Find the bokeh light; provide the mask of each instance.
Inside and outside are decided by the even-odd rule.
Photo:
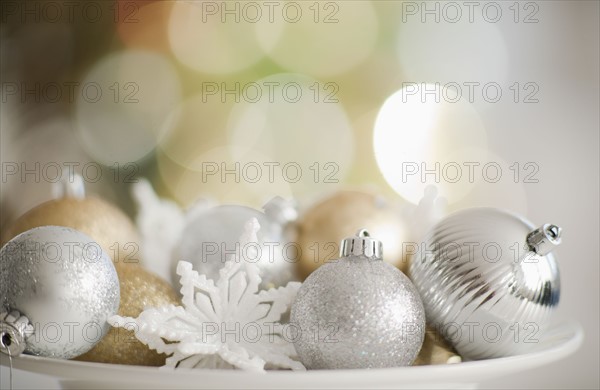
[[[158,160],[158,166],[162,181],[166,186],[175,200],[187,207],[201,199],[213,199],[225,203],[239,203],[254,207],[260,207],[268,200],[277,195],[287,198],[292,198],[291,186],[283,179],[283,173],[280,167],[268,167],[273,160],[252,150],[244,155],[234,147],[227,145],[212,148],[198,155],[190,164],[194,169],[184,167],[176,163],[166,155],[161,153]],[[270,175],[277,180],[269,181]],[[241,157],[233,158],[234,154]]]
[[[291,187],[295,196],[307,195],[319,191],[325,186],[329,189],[337,185],[344,179],[350,168],[354,157],[354,136],[344,108],[336,97],[337,85],[323,83],[304,75],[285,73],[267,77],[249,85],[248,97],[233,107],[227,127],[230,145],[235,146],[232,152],[235,159],[247,160],[254,152],[278,164],[278,168],[291,171],[275,179],[273,187],[283,186],[286,181]],[[255,91],[261,91],[259,97]],[[299,176],[296,181],[297,171]]]
[[[439,99],[434,95],[422,95],[420,90],[433,90],[435,85],[414,86],[410,85],[395,93],[386,100],[377,117],[374,130],[374,149],[377,163],[385,179],[394,190],[405,199],[415,204],[420,200],[426,187],[433,184],[439,188],[440,195],[446,197],[449,203],[456,202],[467,194],[474,185],[469,178],[470,163],[479,161],[480,155],[473,155],[470,150],[486,149],[487,139],[483,123],[474,108],[463,98],[450,102],[441,96],[456,96],[455,92],[439,90]]]
[[[200,171],[201,167],[197,157],[212,149],[227,145],[227,134],[225,130],[229,113],[235,101],[233,98],[223,101],[219,95],[212,95],[202,92],[187,98],[174,108],[169,116],[173,122],[173,130],[160,142],[160,150],[174,162],[185,168]]]
[[[52,197],[54,184],[73,162],[84,176],[87,192],[113,202],[134,220],[139,211],[131,192],[134,180],[147,178],[159,195],[187,207],[204,198],[215,204],[236,204],[259,208],[275,194],[297,202],[300,220],[317,202],[345,188],[379,194],[400,210],[398,216],[416,240],[445,213],[478,206],[501,207],[537,223],[556,222],[567,234],[557,256],[568,256],[563,282],[581,289],[567,293],[558,317],[574,316],[582,321],[587,338],[578,356],[559,364],[575,378],[570,387],[598,388],[598,311],[588,309],[598,307],[597,258],[598,202],[599,10],[598,1],[495,1],[297,1],[123,0],[82,2],[78,1],[3,1],[0,16],[0,160],[3,176],[0,188],[0,229],[5,229],[19,214]],[[568,386],[569,380],[547,370],[484,386],[502,388],[518,382],[520,387]],[[36,386],[26,373],[16,376],[15,388],[57,387],[51,378],[40,379]],[[431,213],[429,201],[415,207],[431,184],[441,196]],[[378,237],[403,243],[398,233],[389,228]],[[7,370],[3,366],[1,387],[9,388]],[[394,242],[385,244],[384,253],[393,252]]]
[[[174,2],[168,1],[157,1],[153,2],[143,1],[129,1],[120,3],[122,17],[119,20],[117,31],[118,35],[126,46],[132,48],[164,51],[168,51],[170,47],[167,33],[169,22],[169,16]]]
[[[367,58],[376,44],[378,33],[378,19],[372,3],[367,1],[349,1],[345,2],[283,2],[274,11],[273,23],[264,23],[257,25],[257,32],[261,45],[273,60],[283,67],[292,71],[306,74],[316,77],[327,77],[345,72],[359,64]]]
[[[240,71],[254,64],[263,57],[264,53],[258,42],[255,31],[256,25],[250,19],[240,16],[241,9],[245,6],[243,2],[192,2],[182,1],[173,3],[169,25],[169,39],[172,50],[177,59],[187,66],[197,71],[215,74],[225,74]],[[240,9],[239,12],[227,13],[225,9]],[[268,23],[268,19],[261,18],[257,23]]]
[[[143,158],[154,149],[158,142],[169,130],[172,125],[168,117],[181,99],[181,89],[178,77],[171,64],[160,55],[152,52],[137,50],[130,50],[109,55],[96,64],[87,74],[81,83],[76,106],[76,126],[83,146],[92,157],[104,164],[135,162]]]

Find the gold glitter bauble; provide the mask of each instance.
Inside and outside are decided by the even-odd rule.
[[[179,297],[170,284],[138,265],[132,265],[119,269],[119,274],[121,298],[118,315],[129,317],[137,317],[147,307],[159,307],[171,304],[180,305]],[[137,340],[133,332],[122,328],[111,328],[107,335],[91,350],[75,359],[81,361],[119,364],[153,366],[161,366],[165,364],[166,355],[158,353]]]
[[[363,228],[367,229],[370,234],[383,242],[383,256],[384,260],[396,266],[406,274],[407,268],[407,262],[403,255],[403,242],[408,241],[409,233],[406,223],[402,220],[397,210],[391,206],[381,197],[370,193],[354,191],[339,191],[306,211],[298,223],[297,241],[301,250],[300,258],[298,264],[299,272],[304,279],[326,261],[339,258],[339,245],[342,239],[353,236],[356,231]]]
[[[112,259],[117,269],[126,264],[139,263],[139,239],[135,228],[128,216],[115,206],[99,198],[90,196],[84,198],[66,197],[49,201],[36,206],[13,222],[3,233],[1,242],[5,243],[17,235],[35,227],[50,225],[69,227],[79,231],[93,238]]]
[[[459,363],[462,361],[461,356],[457,354],[447,341],[434,329],[430,327],[427,327],[424,342],[422,348],[413,364],[414,365],[434,365]]]

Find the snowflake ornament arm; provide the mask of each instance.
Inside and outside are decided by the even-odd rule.
[[[250,259],[254,255],[252,246],[258,242],[256,234],[260,227],[257,220],[253,219],[246,224],[244,235],[240,238],[240,249],[228,260],[220,271],[219,280],[215,283],[192,269],[192,264],[182,261],[177,265],[177,273],[180,277],[183,307],[169,306],[145,309],[138,318],[114,316],[109,319],[110,325],[133,330],[138,340],[159,352],[170,355],[165,366],[193,368],[238,368],[252,371],[265,372],[265,366],[305,371],[304,365],[294,359],[296,352],[291,342],[284,337],[285,326],[280,323],[281,315],[288,310],[301,284],[293,281],[284,287],[259,292],[260,278],[258,267],[241,254],[245,253]]]
[[[146,179],[140,179],[137,183],[132,185],[132,196],[137,205],[138,212],[136,218],[136,224],[140,233],[141,245],[141,251],[147,268],[168,281],[172,281],[171,270],[171,260],[172,252],[177,244],[185,226],[185,217],[183,212],[176,203],[159,197]]]

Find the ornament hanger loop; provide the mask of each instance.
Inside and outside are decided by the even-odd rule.
[[[562,234],[562,230],[560,227],[551,224],[546,227],[546,232],[548,236],[551,240],[560,241],[560,239]]]
[[[562,238],[562,230],[559,226],[552,224],[545,224],[528,234],[527,238],[527,242],[531,249],[541,256],[543,256],[551,252],[556,246],[560,245]]]
[[[370,235],[366,229],[360,229],[357,233],[356,235],[359,237],[370,237]]]

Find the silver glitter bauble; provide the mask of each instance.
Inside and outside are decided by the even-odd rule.
[[[290,281],[296,280],[294,247],[288,243],[285,229],[287,224],[296,218],[296,210],[292,205],[281,198],[276,197],[264,206],[265,213],[248,207],[237,205],[223,205],[214,207],[199,213],[186,225],[180,242],[173,257],[173,270],[179,260],[184,260],[192,263],[195,270],[213,280],[218,280],[220,270],[238,248],[244,253],[255,250],[259,251],[254,262],[259,266],[262,280],[261,287],[266,288],[285,286]],[[239,241],[244,231],[245,224],[253,218],[257,219],[261,228],[257,235],[259,243],[249,243],[242,248]]]
[[[458,212],[442,220],[429,232],[412,261],[410,271],[411,277],[423,299],[429,323],[448,339],[462,356],[468,359],[479,359],[509,356],[527,352],[538,341],[550,315],[558,305],[560,290],[559,273],[555,258],[550,252],[561,240],[561,229],[555,225],[547,224],[537,229],[529,222],[520,217],[505,211],[491,208],[475,208]]]
[[[416,358],[423,343],[425,331],[425,314],[420,297],[409,279],[398,269],[382,260],[382,243],[370,238],[364,229],[354,237],[343,240],[341,246],[341,258],[325,264],[313,272],[303,283],[292,306],[290,326],[298,332],[294,337],[294,345],[302,363],[309,369],[333,369],[378,368],[410,365]]]
[[[69,359],[84,353],[93,347],[110,329],[107,318],[117,313],[120,298],[118,277],[110,257],[101,249],[100,245],[84,234],[71,228],[54,226],[43,226],[26,231],[13,238],[0,251],[0,305],[0,351],[16,356],[22,352],[47,357]]]

